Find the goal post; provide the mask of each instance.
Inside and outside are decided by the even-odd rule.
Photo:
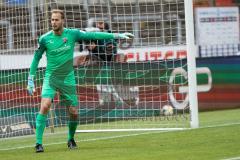
[[[191,128],[197,128],[199,127],[198,108],[197,88],[196,60],[196,52],[197,52],[196,48],[194,34],[195,36],[194,27],[193,8],[193,0],[184,0],[185,7],[185,11],[186,31],[186,37],[187,51],[188,55],[187,57],[188,71],[188,75],[189,95],[189,99],[190,113],[191,117],[190,122]]]
[[[45,54],[40,62],[35,81],[36,89],[34,96],[29,96],[26,90],[27,78],[34,51],[37,47],[38,37],[51,29],[50,14],[51,9],[62,9],[65,14],[65,27],[76,28],[89,32],[102,31],[97,26],[105,22],[104,32],[122,33],[129,32],[135,35],[128,40],[122,40],[95,42],[84,41],[76,43],[74,53],[74,67],[78,100],[79,119],[78,132],[125,131],[179,130],[198,127],[198,113],[195,52],[192,0],[95,0],[91,1],[83,0],[56,0],[20,1],[0,1],[0,17],[4,17],[0,22],[0,48],[1,52],[0,67],[0,138],[4,138],[21,135],[34,134],[35,120],[40,107],[41,91],[47,61]],[[68,121],[67,108],[63,106],[57,93],[47,120],[47,131],[56,133],[65,131]],[[101,44],[104,49],[104,56],[114,54],[113,58],[107,61],[97,56],[92,56],[90,47]],[[13,125],[20,130],[15,131]]]

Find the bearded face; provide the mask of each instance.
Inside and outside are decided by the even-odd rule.
[[[63,20],[62,17],[60,13],[53,13],[51,17],[51,21],[52,29],[54,32],[58,32],[62,31],[64,22],[64,18]]]

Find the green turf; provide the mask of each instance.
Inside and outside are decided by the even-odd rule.
[[[78,140],[79,150],[67,150],[65,141],[66,137],[66,134],[49,135],[44,137],[44,144],[50,144],[45,146],[45,152],[40,154],[36,154],[33,149],[34,137],[15,138],[0,140],[0,158],[4,160],[30,160],[34,159],[45,160],[60,160],[73,159],[88,160],[92,159],[101,160],[107,160],[111,159],[116,160],[185,160],[218,160],[235,157],[240,157],[240,109],[231,110],[210,112],[204,112],[200,114],[200,123],[201,127],[198,129],[179,131],[169,132],[162,132],[158,131],[152,132],[126,132],[104,133],[82,133],[77,135],[76,139]],[[8,150],[3,151],[1,149],[15,147],[19,147],[19,144],[30,147],[20,149]]]

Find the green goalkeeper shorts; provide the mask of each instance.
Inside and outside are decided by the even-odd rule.
[[[60,96],[60,101],[62,106],[78,106],[78,100],[76,92],[76,86],[74,74],[72,74],[65,76],[53,76],[46,74],[43,83],[41,98],[48,98],[53,99],[55,96],[56,92],[59,92]]]

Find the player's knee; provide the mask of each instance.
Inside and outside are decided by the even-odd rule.
[[[51,100],[49,99],[42,99],[41,104],[40,113],[45,114],[47,114],[50,108],[51,104]]]
[[[76,107],[69,107],[69,109],[70,119],[75,120],[79,119],[78,118],[78,111]]]

